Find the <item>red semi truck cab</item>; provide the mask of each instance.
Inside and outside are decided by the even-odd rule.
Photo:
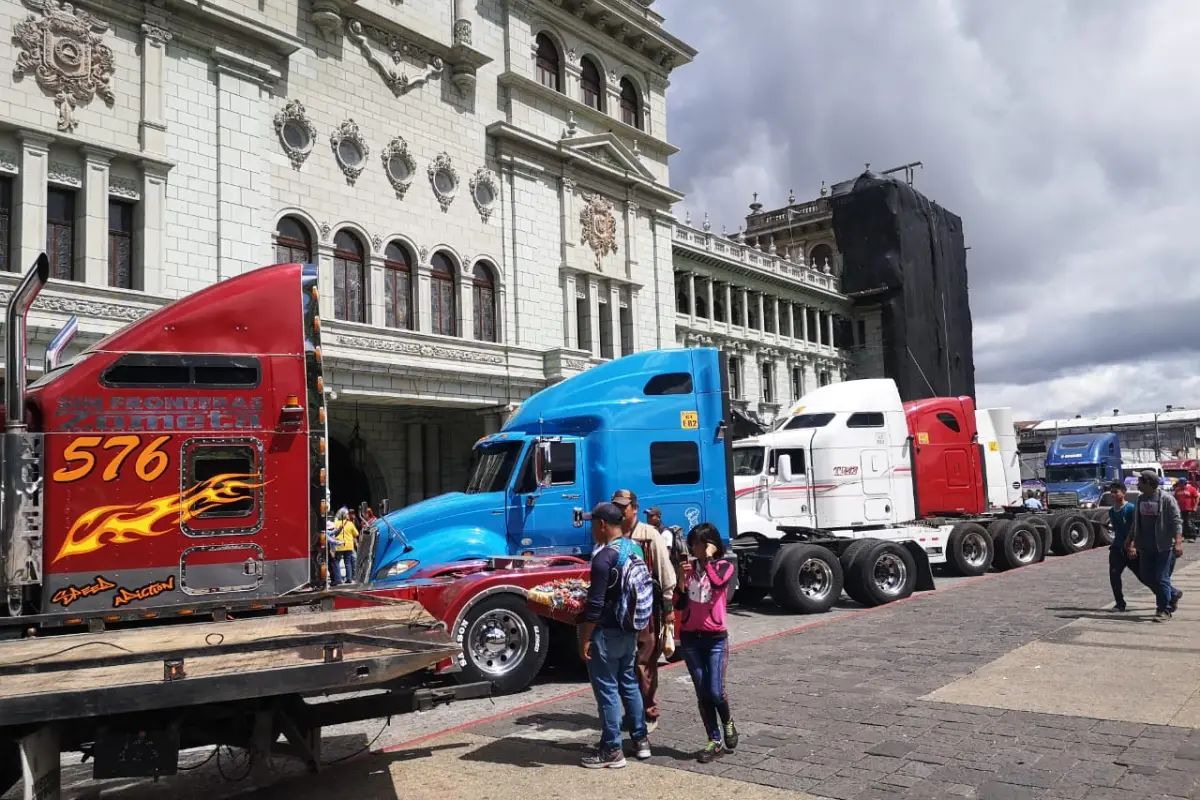
[[[913,448],[912,461],[918,518],[942,515],[980,515],[987,509],[986,486],[981,449],[978,435],[974,400],[968,396],[928,398],[904,403]]]
[[[45,624],[186,615],[213,603],[250,602],[328,585],[324,525],[326,506],[326,433],[316,267],[297,264],[272,265],[222,282],[174,302],[110,336],[26,387],[21,365],[25,363],[24,315],[47,276],[44,255],[11,298],[8,319],[3,527],[0,531],[0,593],[6,597],[9,619],[34,615]]]

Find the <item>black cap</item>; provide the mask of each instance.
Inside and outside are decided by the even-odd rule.
[[[661,517],[662,515],[661,509],[657,505],[646,510],[645,513],[646,516],[657,516]]]
[[[622,510],[617,506],[609,502],[601,502],[596,505],[590,513],[583,514],[583,520],[599,520],[606,523],[613,524],[620,524],[624,515]]]

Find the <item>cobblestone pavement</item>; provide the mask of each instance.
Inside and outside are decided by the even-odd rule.
[[[692,756],[702,742],[690,682],[683,672],[664,672],[663,722],[653,737],[656,753],[652,763],[841,800],[886,800],[904,798],[1135,800],[1200,797],[1200,732],[1185,728],[927,701],[923,696],[1081,618],[1099,617],[1110,602],[1105,551],[1096,551],[973,582],[738,650],[730,660],[727,689],[745,741],[736,753],[708,766],[696,763]],[[477,735],[546,741],[548,731],[584,730],[568,748],[594,739],[594,702],[586,695],[472,729]],[[1126,576],[1130,605],[1142,613],[1124,619],[1132,623],[1147,621],[1153,598]],[[1096,684],[1094,692],[1119,692],[1126,675],[1112,674],[1111,685]],[[1167,626],[1146,626],[1140,630],[1168,631],[1188,614],[1186,599],[1176,621]]]

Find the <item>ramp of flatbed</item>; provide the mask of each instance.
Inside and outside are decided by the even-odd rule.
[[[459,650],[418,603],[397,603],[385,606],[331,612],[298,612],[246,620],[198,623],[25,639],[0,643],[0,721],[7,725],[282,695],[366,689],[433,665]],[[167,661],[183,661],[184,677],[167,680]]]

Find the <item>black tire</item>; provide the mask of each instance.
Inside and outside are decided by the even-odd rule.
[[[853,564],[859,553],[869,546],[879,541],[875,539],[861,539],[851,542],[841,554],[840,559],[844,578],[843,587],[846,594],[855,601],[863,605],[868,605],[868,598],[862,594],[856,582],[849,580]]]
[[[1073,512],[1066,512],[1058,516],[1054,524],[1053,531],[1054,552],[1059,555],[1068,555],[1077,553],[1091,548],[1094,541],[1094,531],[1090,520],[1081,513]]]
[[[549,647],[549,635],[546,621],[528,609],[524,597],[505,592],[480,601],[466,613],[455,632],[456,643],[463,649],[458,661],[461,668],[456,677],[462,683],[490,681],[498,694],[507,694],[522,691],[536,678],[546,659]],[[498,636],[503,636],[504,642],[498,641]]]
[[[733,597],[733,602],[740,605],[756,605],[762,603],[769,593],[768,588],[747,585],[743,584],[738,587]]]
[[[827,548],[810,544],[784,545],[776,557],[777,561],[771,593],[777,604],[789,612],[805,614],[827,612],[841,597],[844,581],[842,566],[837,556]]]
[[[947,541],[947,564],[956,575],[972,577],[985,574],[992,563],[994,552],[992,538],[983,526],[973,522],[961,522],[953,528]]]
[[[916,564],[912,555],[901,545],[891,542],[876,540],[865,540],[870,543],[854,554],[846,584],[854,586],[857,600],[868,607],[874,607],[909,597],[914,591],[917,580]]]
[[[1030,515],[1026,521],[1038,532],[1041,542],[1041,546],[1038,558],[1039,562],[1044,560],[1047,554],[1051,549],[1053,545],[1053,533],[1049,518],[1045,515]]]
[[[1037,563],[1044,558],[1044,543],[1040,533],[1029,521],[1002,519],[992,523],[988,530],[992,533],[995,546],[995,565],[998,570],[1005,571]]]
[[[1094,542],[1096,547],[1106,547],[1112,544],[1113,540],[1113,532],[1110,527],[1108,509],[1106,508],[1095,509],[1090,512],[1090,517],[1093,524],[1094,534]]]

